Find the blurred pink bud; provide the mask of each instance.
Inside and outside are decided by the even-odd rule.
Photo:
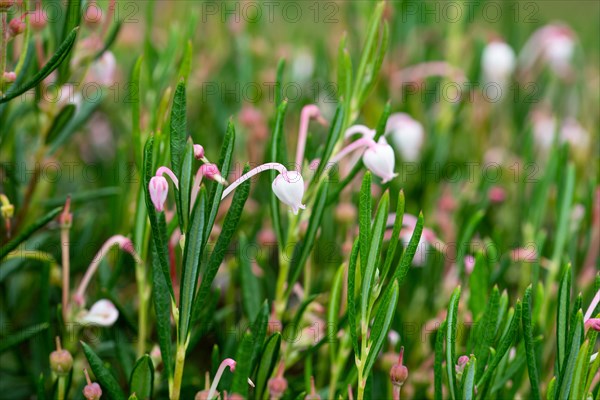
[[[585,323],[585,328],[588,329],[592,329],[596,331],[600,332],[600,318],[590,318],[592,319],[588,319]]]
[[[35,11],[31,12],[29,20],[32,28],[37,31],[41,30],[46,27],[47,21],[47,17],[43,9],[42,9],[38,7]]]
[[[205,156],[205,154],[203,146],[199,144],[195,144],[193,145],[194,157],[198,160],[200,160],[204,158]]]
[[[100,385],[97,383],[92,383],[88,374],[87,369],[84,369],[84,373],[86,378],[87,385],[84,387],[83,392],[84,397],[88,400],[99,400],[102,395],[102,391]]]
[[[465,355],[463,355],[459,357],[459,358],[456,365],[455,366],[455,370],[457,374],[459,374],[463,372],[465,367],[469,360],[469,357]]]
[[[493,203],[503,203],[506,197],[506,193],[504,189],[502,187],[498,186],[494,186],[489,189],[488,196],[489,200]]]
[[[203,176],[218,182],[223,185],[227,185],[227,181],[223,178],[217,166],[211,163],[207,163],[200,166],[199,173]]]
[[[464,260],[465,268],[467,274],[471,274],[473,271],[475,264],[475,258],[471,255],[467,255]]]
[[[164,209],[164,204],[165,204],[168,192],[168,183],[166,179],[162,176],[155,176],[150,179],[149,185],[149,191],[152,203],[157,211],[162,212]]]
[[[84,22],[89,26],[95,26],[99,24],[102,20],[102,9],[97,5],[96,1],[90,1],[86,7],[83,17]]]
[[[11,83],[15,81],[17,77],[16,73],[11,71],[12,72],[4,72],[3,75],[3,80],[4,82]]]
[[[26,25],[24,21],[19,17],[15,18],[13,18],[9,23],[9,25],[10,35],[14,37],[24,32]]]

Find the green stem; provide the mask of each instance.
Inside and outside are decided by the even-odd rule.
[[[145,347],[147,334],[148,316],[148,302],[150,289],[147,285],[145,274],[143,270],[143,264],[139,264],[138,269],[142,270],[138,279],[138,294],[139,300],[138,325],[137,359],[145,354]]]
[[[177,351],[176,355],[174,376],[172,388],[170,396],[171,400],[179,400],[180,396],[182,378],[186,352],[185,345],[178,343],[177,346]]]
[[[64,400],[65,398],[66,392],[65,394],[66,388],[66,378],[63,376],[59,376],[58,379],[58,390],[57,399],[60,400]]]
[[[297,236],[297,228],[298,216],[292,216],[289,223],[287,239],[285,244],[279,249],[279,264],[280,266],[276,284],[275,305],[275,310],[277,317],[281,320],[287,304],[287,298],[286,293],[289,293],[286,286],[289,274],[290,264],[290,257],[286,256],[285,251],[290,245],[295,243]]]
[[[3,11],[0,14],[0,77],[0,95],[4,90],[4,79],[3,75],[6,70],[7,58],[7,48],[8,30],[7,13]]]

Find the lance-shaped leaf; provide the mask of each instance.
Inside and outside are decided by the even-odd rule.
[[[528,373],[530,384],[530,395],[532,399],[541,399],[539,388],[539,377],[536,358],[533,336],[531,297],[532,286],[530,285],[526,290],[523,303],[522,324],[527,361]]]
[[[517,300],[514,313],[507,330],[501,339],[494,355],[487,367],[483,375],[479,380],[477,386],[484,392],[483,386],[484,387],[495,371],[503,357],[514,342],[518,333],[518,329],[521,318],[522,305],[520,300]]]
[[[557,360],[558,370],[561,371],[566,357],[567,346],[569,314],[570,307],[571,285],[572,273],[570,265],[568,265],[565,270],[560,283],[558,296],[557,319],[556,331],[557,339]]]
[[[182,268],[180,288],[179,319],[179,324],[178,339],[180,344],[184,344],[188,337],[192,315],[192,309],[198,280],[201,252],[204,236],[209,234],[205,231],[206,215],[205,209],[206,205],[206,192],[204,188],[201,188],[192,213],[189,227],[186,236],[185,246],[183,254]]]
[[[395,278],[401,283],[403,282],[406,276],[411,265],[419,244],[423,229],[424,221],[423,213],[421,211],[418,217],[417,222],[405,251],[404,252],[400,260],[400,264],[397,268],[394,274]]]
[[[71,0],[67,2],[67,7],[61,39],[63,42],[72,30],[79,26],[82,12],[81,5],[81,0]],[[69,51],[63,63],[61,63],[58,70],[59,74],[59,83],[63,84],[68,80],[70,72],[69,73],[70,66],[71,54]]]
[[[129,382],[130,386],[130,393],[134,393],[138,399],[148,399],[152,398],[152,395],[154,383],[154,367],[151,358],[146,354],[139,359],[136,363],[131,374]]]
[[[14,238],[5,245],[0,247],[0,260],[7,256],[10,252],[18,247],[22,243],[28,239],[35,232],[43,227],[52,220],[62,211],[62,207],[59,207],[52,210],[51,211],[35,221],[34,223],[28,226],[22,231]]]
[[[570,344],[567,355],[564,361],[562,369],[560,371],[560,377],[558,381],[559,385],[558,396],[561,399],[574,398],[576,397],[569,396],[576,367],[576,362],[579,354],[581,343],[581,335],[575,334]],[[574,328],[582,328],[583,324],[583,314],[580,309],[577,314],[576,322]],[[589,364],[589,358],[585,361]],[[585,352],[587,356],[587,348]]]
[[[153,175],[152,163],[154,138],[150,137],[145,144],[144,153],[144,181],[143,185],[145,193],[146,208],[152,229],[152,241],[155,247],[158,263],[161,271],[164,277],[164,281],[173,300],[174,300],[174,294],[171,281],[170,272],[168,252],[168,244],[166,224],[164,213],[157,213],[150,197],[149,188],[149,182]]]
[[[49,328],[49,323],[41,323],[21,330],[11,335],[5,336],[0,339],[0,354],[25,341],[34,337],[40,333],[44,331]]]
[[[476,256],[472,273],[469,276],[469,288],[470,288],[468,304],[474,318],[480,319],[479,317],[485,310],[487,302],[487,297],[489,282],[489,275],[486,261],[483,253],[479,252]]]
[[[117,400],[123,400],[127,398],[122,391],[114,375],[105,367],[103,362],[91,348],[83,342],[81,342],[83,349],[85,355],[95,376],[99,383],[103,391],[110,399]]]
[[[284,121],[288,103],[285,99],[277,108],[275,123],[273,133],[269,145],[270,161],[275,162],[279,162],[285,164],[284,155],[283,135]],[[279,207],[280,202],[273,191],[270,191],[270,209],[273,227],[275,233],[279,244],[281,247],[283,245],[285,238],[280,216]],[[277,171],[270,171],[270,181],[274,181],[277,175]]]
[[[364,277],[369,253],[369,243],[371,227],[372,202],[371,189],[371,172],[366,172],[363,179],[359,196],[359,231],[360,253],[360,265],[361,277]]]
[[[272,375],[278,360],[281,343],[281,333],[276,333],[270,337],[265,344],[261,353],[261,357],[256,374],[256,381],[255,398],[261,399],[266,388],[269,377]]]
[[[156,325],[159,347],[160,347],[164,370],[167,377],[172,377],[172,348],[171,325],[171,310],[172,298],[170,294],[169,287],[162,272],[159,259],[154,242],[151,244],[152,252],[152,272],[153,276],[152,295],[154,308],[156,316]]]
[[[456,334],[458,315],[458,308],[461,291],[461,287],[459,286],[453,291],[448,308],[446,323],[446,366],[448,377],[448,383],[452,399],[457,399],[456,388],[457,390],[454,367],[456,362]]]
[[[354,242],[351,252],[348,264],[348,288],[347,293],[348,315],[348,325],[350,332],[354,352],[356,356],[360,355],[358,348],[357,323],[356,300],[355,294],[356,290],[356,266],[358,261],[359,251],[359,239],[357,238]]]
[[[192,169],[194,160],[194,155],[193,144],[190,138],[186,143],[184,156],[182,160],[181,168],[181,172],[179,176],[179,191],[178,195],[180,214],[178,219],[183,232],[186,231],[189,223],[189,216],[192,205],[190,204],[191,200],[191,191],[194,178],[194,174]]]
[[[435,345],[434,368],[434,400],[442,400],[442,381],[443,373],[442,364],[444,357],[444,336],[446,329],[446,321],[444,321],[437,330],[436,335]]]
[[[384,343],[390,328],[396,309],[399,291],[399,286],[397,281],[394,281],[391,286],[391,290],[387,290],[381,300],[374,318],[374,322],[371,331],[368,358],[367,356],[364,372],[365,376],[369,375],[370,371],[374,364]]]
[[[0,98],[0,104],[7,102],[33,88],[36,86],[54,71],[65,59],[73,47],[76,37],[78,28],[74,28],[58,48],[56,52],[48,61],[41,70],[36,73],[29,81],[20,86],[12,85],[7,92],[4,97]]]
[[[317,181],[318,179],[325,170],[325,169],[329,167],[328,162],[335,147],[338,141],[341,136],[343,127],[344,111],[345,111],[341,103],[337,108],[330,129],[325,146],[319,165],[313,179]]]
[[[388,247],[385,259],[382,275],[382,282],[386,278],[389,270],[394,258],[396,257],[396,252],[397,246],[399,242],[399,236],[402,226],[405,204],[405,199],[404,194],[402,189],[398,196],[396,212],[396,217],[394,221],[392,235]],[[395,270],[391,273],[394,274]]]
[[[186,103],[186,87],[184,81],[180,81],[178,84],[174,95],[170,119],[170,144],[171,166],[175,174],[179,175],[181,171],[181,166],[186,144],[187,128]]]
[[[50,128],[46,136],[46,144],[52,144],[55,139],[59,136],[65,127],[75,114],[76,108],[75,104],[68,104],[62,108],[58,114],[54,119]]]
[[[309,221],[307,230],[303,240],[299,243],[300,249],[298,253],[294,252],[294,258],[292,259],[291,272],[288,282],[288,287],[286,291],[289,295],[296,281],[307,262],[313,248],[318,230],[319,229],[326,205],[327,195],[329,186],[329,182],[325,180],[320,185]],[[299,256],[295,257],[297,253]]]
[[[479,361],[476,374],[477,380],[482,375],[489,356],[489,349],[493,343],[496,336],[496,322],[498,317],[500,305],[500,293],[498,287],[494,286],[488,302],[483,316],[477,330],[477,337],[475,350],[475,354]]]
[[[338,269],[334,277],[329,303],[327,310],[327,315],[326,336],[329,341],[329,347],[330,359],[333,364],[337,353],[336,349],[337,339],[337,333],[339,328],[338,323],[340,316],[340,302],[342,294],[343,283],[345,268],[346,267],[342,264]]]
[[[252,356],[255,338],[252,333],[246,332],[244,335],[236,353],[236,360],[237,364],[234,372],[233,381],[231,388],[231,393],[235,393],[239,394],[244,398],[248,398],[248,379],[250,376],[252,364]]]
[[[232,238],[237,228],[244,206],[249,194],[251,181],[247,180],[240,185],[236,190],[234,195],[228,212],[223,223],[221,233],[216,243],[213,251],[204,270],[201,285],[194,306],[194,315],[198,315],[203,304],[206,299],[213,281],[224,258]],[[249,170],[249,165],[245,166],[244,173]]]
[[[571,384],[571,391],[570,398],[575,399],[585,399],[587,394],[585,391],[587,375],[590,364],[589,352],[590,342],[586,340],[580,348],[576,361]]]
[[[472,400],[474,397],[475,382],[476,362],[476,358],[473,356],[471,356],[465,367],[463,374],[463,384],[462,399],[467,400]]]
[[[246,315],[249,320],[254,320],[260,310],[262,294],[259,278],[253,273],[250,259],[246,252],[248,248],[248,242],[245,236],[241,235],[239,242],[239,253],[238,255],[240,271],[240,280],[242,299],[242,305]]]

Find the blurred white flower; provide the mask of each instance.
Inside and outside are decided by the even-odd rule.
[[[311,78],[313,74],[314,70],[314,59],[312,53],[305,50],[301,50],[294,58],[292,65],[292,74],[293,78],[297,81],[305,81]]]
[[[409,162],[414,162],[419,160],[425,137],[424,129],[421,123],[413,118],[409,115],[404,113],[396,113],[389,116],[386,126],[385,134],[391,136],[392,142],[399,151],[404,161]]]
[[[113,53],[109,51],[105,51],[100,58],[92,63],[86,80],[89,82],[99,84],[99,85],[110,86],[115,84],[117,67],[116,59]]]
[[[482,69],[486,82],[493,82],[503,86],[509,81],[510,77],[514,70],[516,61],[515,53],[511,47],[506,43],[501,41],[493,41],[484,48],[482,55]]]
[[[81,323],[98,325],[106,327],[112,326],[116,321],[118,319],[119,313],[117,309],[112,302],[106,299],[101,299],[92,305],[91,309],[87,312],[85,311],[79,316],[78,321]]]
[[[519,63],[524,70],[530,70],[535,64],[539,60],[545,63],[557,74],[563,76],[567,74],[570,70],[570,66],[575,50],[575,36],[573,32],[569,27],[559,24],[551,24],[543,27],[534,32],[521,50],[519,57]]]

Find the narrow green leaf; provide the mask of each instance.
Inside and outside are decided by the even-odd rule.
[[[15,249],[22,243],[26,241],[32,235],[37,231],[43,227],[52,220],[62,211],[62,207],[59,207],[52,210],[21,231],[21,232],[5,245],[0,247],[0,260],[6,257],[9,253]]]
[[[67,7],[61,39],[63,42],[67,37],[69,32],[79,26],[82,12],[81,5],[81,0],[71,0],[67,2]],[[70,67],[71,53],[68,53],[63,63],[59,67],[59,83],[66,83],[70,74]]]
[[[443,378],[442,380],[443,373],[442,364],[444,357],[444,333],[446,330],[447,323],[444,321],[437,330],[436,335],[435,344],[434,367],[434,400],[442,400],[442,388]]]
[[[248,398],[248,383],[247,381],[250,376],[251,370],[251,358],[254,345],[254,337],[250,332],[246,332],[238,348],[235,358],[237,362],[233,377],[233,382],[231,388],[231,393],[239,394],[244,398]]]
[[[361,292],[361,318],[364,319],[368,317],[368,308],[372,298],[372,286],[376,273],[376,266],[378,263],[379,256],[382,245],[389,209],[389,192],[386,191],[380,200],[371,232],[369,236],[370,240],[368,247],[368,254],[366,267],[362,276]]]
[[[374,49],[374,54],[370,57],[371,61],[367,69],[369,73],[367,84],[361,90],[359,104],[363,104],[376,85],[379,74],[389,43],[389,29],[387,23],[383,21],[383,28],[379,46]]]
[[[263,348],[262,354],[257,371],[255,385],[256,383],[255,396],[256,399],[262,399],[269,378],[272,374],[278,361],[281,342],[281,333],[276,333],[268,339]]]
[[[103,392],[110,398],[116,400],[124,400],[126,397],[122,391],[116,379],[113,375],[104,365],[102,361],[91,348],[83,342],[81,342],[84,353],[97,380],[102,388]]]
[[[319,165],[315,173],[313,180],[317,181],[325,169],[329,167],[328,162],[338,141],[342,134],[345,111],[342,104],[340,103],[337,108],[330,129],[325,146]]]
[[[288,281],[288,288],[286,289],[286,293],[291,293],[292,289],[300,274],[304,268],[314,246],[316,236],[320,227],[326,204],[329,185],[329,181],[325,180],[320,184],[308,224],[307,230],[304,238],[299,245],[300,249],[298,258],[294,255],[291,264],[291,272]]]
[[[371,331],[369,351],[365,366],[364,372],[365,376],[368,376],[380,352],[387,337],[396,309],[399,291],[399,285],[397,281],[394,281],[391,286],[391,290],[386,290],[374,318],[374,322]]]
[[[600,356],[597,355],[594,361],[590,363],[589,368],[585,382],[584,389],[584,394],[590,392],[593,381],[597,375],[600,370]],[[599,332],[595,332],[595,334],[592,338],[588,339],[588,343],[595,343]],[[595,347],[590,345],[588,352],[588,357],[592,357],[591,356]],[[588,361],[591,358],[587,358]]]
[[[480,315],[484,312],[487,302],[487,298],[489,278],[489,273],[484,255],[480,251],[475,258],[475,264],[472,272],[469,276],[469,289],[470,287],[468,304],[474,318],[478,319]]]
[[[572,274],[571,267],[569,264],[565,270],[560,283],[558,296],[557,319],[556,331],[557,339],[557,359],[558,371],[562,371],[564,362],[566,355],[568,331],[568,322],[570,306],[571,286]]]
[[[338,269],[334,277],[333,284],[331,290],[331,294],[329,298],[329,304],[327,310],[327,315],[326,336],[329,341],[329,347],[330,359],[333,363],[337,354],[336,348],[337,342],[338,322],[340,318],[340,302],[342,294],[342,290],[345,268],[346,267],[342,264]]]
[[[60,134],[67,124],[72,118],[74,115],[77,107],[73,104],[68,104],[63,107],[53,120],[51,127],[50,127],[46,136],[46,145],[51,144]]]
[[[44,374],[42,373],[41,372],[37,383],[37,399],[40,400],[46,400],[47,398],[46,394],[45,383]]]
[[[174,172],[178,177],[181,171],[181,166],[185,150],[187,131],[186,100],[186,89],[185,82],[181,81],[178,84],[174,95],[170,119],[170,145],[171,167]]]
[[[21,343],[34,337],[49,328],[49,323],[41,323],[21,330],[11,335],[2,337],[0,340],[0,354],[1,354],[15,346],[19,345]]]
[[[124,22],[120,20],[114,23],[111,27],[107,35],[102,48],[94,55],[93,59],[98,60],[106,51],[110,49],[113,44],[118,36]]]
[[[267,336],[267,331],[270,315],[270,310],[268,300],[265,299],[251,327],[254,345],[251,360],[251,370],[253,372],[259,360],[259,357]]]
[[[270,161],[275,162],[281,162],[283,156],[279,151],[282,141],[285,116],[288,104],[286,100],[285,100],[278,105],[274,128],[269,146],[270,152]],[[273,191],[270,191],[270,209],[273,227],[279,245],[282,246],[285,240],[279,209],[279,201]],[[273,181],[277,175],[277,171],[270,171],[270,181]]]
[[[192,41],[188,40],[185,50],[181,65],[180,64],[179,76],[183,79],[186,84],[191,70],[193,52],[193,48]]]
[[[181,171],[179,177],[179,188],[177,197],[180,203],[179,206],[179,213],[178,220],[180,224],[180,228],[185,232],[189,222],[189,217],[192,205],[190,204],[191,200],[191,193],[193,182],[195,178],[192,168],[193,168],[194,156],[193,144],[190,138],[186,143],[184,156],[182,160]]]
[[[184,246],[180,287],[179,320],[178,340],[180,344],[184,344],[188,337],[192,315],[192,308],[195,296],[199,273],[201,250],[204,239],[204,235],[209,235],[205,232],[206,202],[206,192],[204,188],[201,188],[192,212],[190,224],[186,233],[185,248]]]
[[[479,380],[477,386],[481,389],[486,384],[493,374],[504,356],[514,342],[518,333],[518,329],[521,319],[521,314],[522,308],[521,301],[517,300],[515,307],[515,311],[506,332],[501,339],[495,354],[489,363],[483,375]]]
[[[554,400],[556,396],[557,386],[557,382],[556,377],[553,377],[548,385],[547,393],[546,398],[548,400]]]
[[[223,178],[227,179],[229,174],[233,158],[233,154],[235,147],[236,132],[232,121],[229,120],[221,150],[219,159],[217,166]],[[212,186],[210,187],[208,199],[208,214],[206,228],[207,232],[211,232],[214,224],[221,201],[221,197],[224,189],[223,185],[217,182],[213,182]],[[203,247],[205,247],[210,235],[205,235]]]
[[[238,187],[235,192],[228,212],[223,223],[221,232],[209,259],[203,274],[201,285],[194,306],[195,310],[193,315],[197,315],[197,313],[206,299],[213,281],[224,258],[232,238],[236,230],[243,211],[244,206],[249,194],[251,181],[247,180]],[[250,169],[247,164],[244,169],[244,174]]]
[[[415,228],[412,234],[408,244],[400,260],[400,264],[395,271],[394,277],[398,280],[400,284],[403,282],[406,276],[411,265],[419,244],[423,229],[424,221],[423,213],[420,211]]]
[[[472,400],[474,397],[475,382],[476,362],[476,358],[473,356],[471,356],[465,367],[463,374],[463,390],[462,399],[467,400]]]
[[[275,105],[280,105],[282,102],[282,89],[283,75],[285,68],[285,59],[280,59],[277,66],[276,78],[275,91]]]
[[[372,202],[371,187],[371,173],[368,172],[364,175],[360,192],[359,203],[359,230],[360,252],[360,265],[361,277],[364,277],[369,253],[369,242],[371,227]]]
[[[12,85],[5,95],[0,100],[0,104],[7,102],[33,88],[36,86],[54,71],[67,57],[73,47],[76,37],[78,28],[74,28],[58,48],[54,55],[50,58],[43,68],[36,73],[28,82],[19,87]]]
[[[161,271],[164,277],[164,281],[173,301],[174,299],[174,294],[171,281],[169,260],[168,253],[168,242],[166,224],[164,213],[157,213],[151,200],[149,192],[149,184],[150,180],[154,175],[152,166],[154,137],[150,137],[146,142],[144,150],[144,162],[143,169],[145,178],[143,184],[145,195],[146,208],[152,229],[151,237],[155,247],[157,257]]]
[[[588,353],[589,355],[589,351],[590,343],[586,340],[580,348],[579,353],[576,360],[575,367],[571,384],[572,390],[570,394],[569,398],[574,399],[585,399],[587,395],[585,391],[588,370],[590,363]]]
[[[394,221],[392,234],[389,242],[388,249],[386,255],[382,274],[381,275],[383,282],[386,278],[389,270],[394,258],[395,258],[397,246],[399,242],[399,236],[402,226],[405,204],[405,199],[403,189],[399,192],[396,211],[396,217]],[[392,270],[392,274],[396,273]]]
[[[259,312],[261,305],[262,293],[260,285],[259,278],[252,272],[252,268],[250,260],[246,252],[248,248],[248,243],[245,236],[241,234],[240,238],[238,259],[239,257],[240,275],[240,280],[242,296],[242,305],[246,315],[249,320],[254,320]]]
[[[147,354],[138,359],[131,374],[129,382],[130,388],[130,393],[134,393],[138,399],[148,399],[152,398],[152,395],[154,383],[154,367],[151,359]]]
[[[492,345],[496,336],[496,322],[498,317],[500,305],[500,293],[498,287],[494,286],[479,327],[477,331],[477,344],[475,348],[475,355],[479,360],[477,369],[476,378],[479,379],[483,373],[489,356],[489,349]]]
[[[576,367],[576,364],[580,349],[581,343],[581,335],[575,334],[572,341],[561,370],[560,369],[561,374],[558,381],[559,383],[558,398],[560,399],[575,398],[573,397],[568,397],[570,392]],[[583,314],[580,309],[577,314],[575,329],[583,326]],[[589,364],[589,359],[584,360]],[[585,353],[587,358],[587,349]]]
[[[457,399],[456,390],[455,368],[456,360],[456,334],[458,315],[458,308],[461,292],[461,287],[459,286],[453,291],[447,311],[446,340],[446,366],[448,377],[448,385],[452,399]]]
[[[154,242],[151,244],[152,250],[152,273],[153,277],[152,294],[153,302],[156,318],[156,326],[158,341],[162,356],[164,372],[167,377],[171,377],[173,372],[172,365],[172,348],[171,325],[171,309],[172,299],[168,285],[162,272],[159,259]]]
[[[358,348],[357,323],[356,304],[355,294],[356,290],[356,265],[358,260],[359,250],[359,239],[357,238],[354,242],[351,252],[348,264],[348,288],[347,293],[348,315],[348,323],[354,352],[356,356],[360,355]]]
[[[541,399],[539,387],[539,375],[537,365],[533,336],[531,296],[532,286],[530,285],[526,290],[523,303],[522,324],[527,361],[528,372],[530,384],[530,395],[532,399]]]

